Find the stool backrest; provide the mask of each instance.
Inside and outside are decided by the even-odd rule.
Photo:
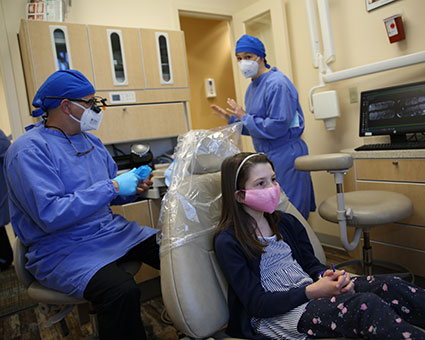
[[[25,256],[27,249],[17,236],[15,240],[14,255],[14,263],[15,271],[19,280],[23,283],[27,289],[34,280],[35,280],[31,273],[27,269],[26,271],[25,265],[27,260]]]

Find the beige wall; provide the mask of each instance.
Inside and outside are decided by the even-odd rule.
[[[215,104],[223,107],[227,107],[226,102],[227,98],[235,98],[235,89],[233,79],[232,61],[231,57],[233,54],[231,50],[228,22],[224,20],[218,20],[189,17],[183,17],[180,18],[181,29],[185,32],[185,37],[189,71],[191,95],[190,109],[193,129],[207,129],[219,126],[224,125],[225,121],[221,118],[213,114],[210,105]],[[207,98],[205,94],[204,78],[213,78],[215,82],[217,98]]]
[[[9,119],[7,112],[7,108],[5,94],[3,86],[2,76],[0,71],[0,129],[8,136],[11,132],[10,124]]]
[[[333,71],[341,70],[425,50],[425,41],[423,33],[423,15],[425,11],[425,2],[421,0],[399,0],[370,12],[365,11],[365,0],[350,1],[329,0],[336,56],[336,62],[330,65]],[[304,1],[294,0],[287,0],[287,13],[290,30],[290,46],[294,78],[294,82],[299,92],[302,107],[306,117],[306,126],[304,136],[311,154],[330,153],[364,144],[363,138],[358,137],[359,113],[359,103],[349,104],[349,88],[356,87],[359,93],[366,90],[410,82],[425,80],[425,64],[421,64],[338,82],[330,84],[325,90],[334,89],[338,92],[342,117],[338,119],[336,131],[332,132],[324,130],[323,121],[316,121],[309,111],[308,98],[308,93],[311,87],[318,85],[318,71],[313,68],[311,54],[308,29],[305,19],[306,15]],[[390,44],[385,29],[383,19],[398,13],[402,13],[405,26],[406,40],[398,43]],[[335,188],[332,176],[326,173],[312,173],[317,203],[335,193]],[[310,221],[316,231],[332,235],[338,235],[337,226],[323,221],[317,214],[313,214]]]
[[[9,115],[10,129],[14,138],[23,133],[23,126],[28,125],[21,121],[21,115],[17,114],[20,111],[29,113],[26,97],[26,92],[21,62],[17,38],[17,33],[19,30],[19,20],[25,16],[25,10],[26,0],[0,0],[0,68],[2,76],[3,90],[6,97],[7,111],[1,111],[0,114],[2,121],[6,121],[5,115]],[[28,114],[28,122],[30,118]]]

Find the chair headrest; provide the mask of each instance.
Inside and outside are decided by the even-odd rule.
[[[219,171],[221,166],[222,161],[226,158],[233,155],[235,152],[234,148],[235,146],[230,142],[226,140],[215,140],[213,136],[205,136],[200,140],[194,153],[194,157],[189,165],[188,169],[189,173],[194,174],[201,174]]]
[[[161,252],[165,252],[203,234],[214,230],[220,217],[221,203],[220,171],[222,162],[229,157],[241,151],[237,146],[242,128],[241,122],[212,130],[193,130],[179,137],[174,157],[174,164],[172,169],[170,186],[162,201],[159,222],[163,235],[161,243]]]
[[[178,137],[178,143],[174,157],[178,167],[177,172],[173,170],[173,177],[183,170],[182,175],[193,174],[201,174],[220,171],[221,164],[225,158],[229,157],[239,152],[238,144],[242,128],[242,123],[237,123],[211,130],[192,130],[183,135]]]

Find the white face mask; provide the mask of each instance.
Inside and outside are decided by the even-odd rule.
[[[260,59],[259,58],[258,56],[257,58],[254,62],[254,60],[240,60],[238,63],[239,67],[243,74],[245,78],[251,78],[256,76],[258,72],[259,64],[256,62]]]
[[[102,112],[97,113],[92,110],[91,108],[87,108],[75,102],[72,102],[73,104],[78,106],[84,109],[84,111],[82,115],[80,120],[76,118],[71,114],[70,115],[71,118],[80,123],[80,125],[81,131],[96,130],[99,128],[103,116]]]

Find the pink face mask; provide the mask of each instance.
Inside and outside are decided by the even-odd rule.
[[[280,187],[278,183],[277,183],[271,187],[263,189],[254,189],[244,190],[245,194],[245,199],[243,203],[252,209],[265,212],[272,213],[276,210],[279,204],[280,198]]]

